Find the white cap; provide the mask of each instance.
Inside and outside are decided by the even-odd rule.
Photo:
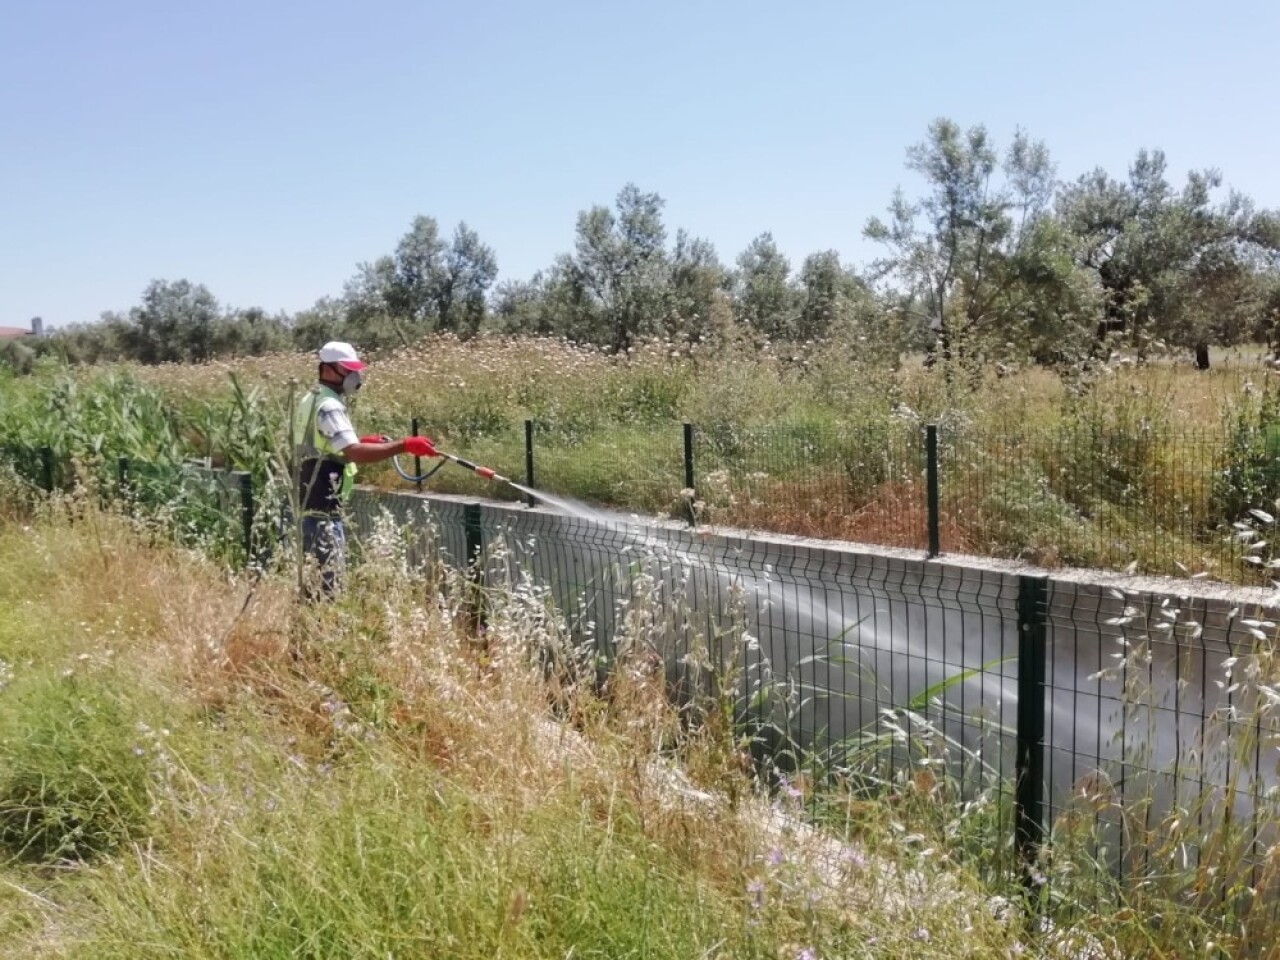
[[[349,370],[362,370],[366,366],[359,358],[355,350],[348,342],[332,341],[321,347],[318,353],[320,362],[337,364]]]

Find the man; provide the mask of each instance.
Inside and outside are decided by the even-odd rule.
[[[320,571],[320,594],[331,598],[339,587],[346,557],[346,542],[342,511],[352,489],[357,465],[382,461],[403,454],[430,458],[438,455],[427,437],[410,437],[394,442],[382,437],[356,437],[344,400],[352,398],[361,386],[366,366],[349,343],[333,341],[319,349],[318,384],[302,398],[293,418],[292,430],[304,553],[317,561]],[[314,587],[304,581],[304,595],[314,599]]]

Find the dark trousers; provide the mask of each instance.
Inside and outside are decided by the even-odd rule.
[[[318,591],[314,570],[307,570],[304,577],[304,595],[308,600],[331,599],[340,590],[346,563],[346,541],[343,521],[337,518],[308,516],[302,519],[303,546],[305,557],[313,560],[318,568]]]

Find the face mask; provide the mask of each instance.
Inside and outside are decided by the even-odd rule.
[[[358,371],[350,371],[345,373],[342,384],[342,393],[346,396],[354,396],[360,388],[362,384],[362,374]]]

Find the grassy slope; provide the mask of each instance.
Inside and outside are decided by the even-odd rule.
[[[647,772],[659,746],[679,739],[679,724],[644,670],[628,673],[607,705],[582,689],[562,688],[561,707],[582,734],[569,735],[549,719],[546,690],[522,652],[538,625],[518,603],[497,604],[487,647],[457,632],[449,601],[422,605],[423,585],[398,574],[394,551],[374,555],[345,605],[313,614],[297,610],[276,585],[264,584],[240,617],[246,587],[187,554],[141,544],[122,521],[84,509],[76,523],[7,519],[0,527],[0,658],[7,667],[0,697],[0,807],[9,859],[0,870],[0,955],[13,958],[536,957],[790,957],[860,955],[937,957],[1009,955],[1013,938],[968,894],[974,882],[935,851],[884,846],[884,817],[867,809],[858,820],[858,848],[765,827],[731,754],[714,737],[685,739],[680,753],[702,782],[739,795],[736,804],[680,804]],[[835,852],[834,869],[814,871],[818,848]],[[20,796],[19,769],[36,777],[40,790]],[[43,846],[31,845],[34,809]]]

